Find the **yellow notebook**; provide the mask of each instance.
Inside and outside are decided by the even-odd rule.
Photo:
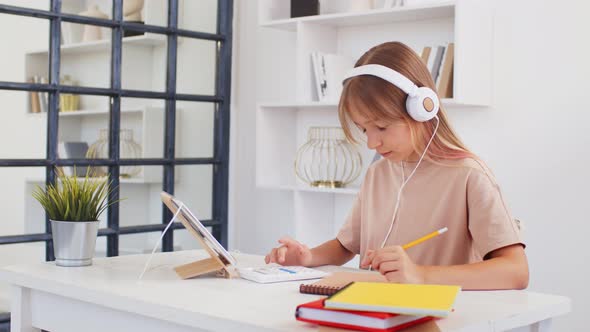
[[[452,309],[454,303],[457,295],[461,289],[461,286],[442,285],[408,284],[386,283],[360,282],[353,282],[325,300],[325,308],[335,309],[382,312],[411,315],[425,315],[437,317],[446,317]]]

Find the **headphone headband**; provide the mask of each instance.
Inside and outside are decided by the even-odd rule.
[[[383,79],[391,83],[399,88],[407,94],[414,97],[416,91],[418,87],[411,81],[403,75],[396,71],[388,67],[382,65],[374,64],[369,64],[356,67],[349,71],[345,76],[344,81],[348,79],[356,76],[365,75],[369,75],[378,77]]]
[[[375,64],[369,64],[356,67],[347,73],[344,78],[343,83],[348,79],[356,76],[369,75],[378,77],[392,84],[400,89],[408,95],[406,102],[406,109],[409,115],[415,120],[421,122],[428,121],[437,116],[439,108],[439,100],[437,94],[431,89],[427,87],[419,87],[406,77],[400,73],[386,66]]]

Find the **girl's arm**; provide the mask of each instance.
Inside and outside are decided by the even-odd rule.
[[[381,273],[391,282],[412,283],[443,284],[461,285],[463,289],[480,290],[503,289],[523,289],[528,286],[529,278],[528,262],[522,245],[516,244],[495,250],[489,253],[484,261],[470,264],[447,266],[421,266],[414,264],[401,247],[388,247],[369,253],[360,265],[365,268],[370,265]]]
[[[311,249],[312,256],[312,260],[310,266],[333,265],[341,265],[349,261],[354,258],[355,254],[351,252],[342,245],[339,240],[335,238]]]
[[[523,289],[527,287],[529,282],[529,272],[527,259],[522,246],[517,244],[495,250],[489,253],[484,261],[470,264],[450,266],[423,266],[424,283],[433,284],[452,284],[461,285],[463,289],[481,290],[502,289]]]
[[[349,251],[336,239],[330,240],[310,250],[306,245],[288,237],[284,237],[279,240],[280,246],[272,249],[270,253],[265,256],[265,263],[277,263],[283,265],[300,265],[310,267],[324,265],[341,265],[347,262],[353,258],[355,254]]]

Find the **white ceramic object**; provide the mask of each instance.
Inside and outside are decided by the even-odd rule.
[[[99,40],[103,39],[102,32],[103,27],[92,25],[84,25],[84,29],[82,39],[83,42],[87,42]],[[85,11],[80,13],[78,15],[91,17],[95,18],[108,19],[108,15],[101,11],[96,4]]]
[[[144,4],[144,0],[124,0],[123,5],[123,9],[124,21],[128,21],[141,22],[142,20],[142,11]]]

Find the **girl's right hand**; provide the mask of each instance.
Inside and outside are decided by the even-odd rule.
[[[309,266],[312,261],[312,254],[310,249],[305,245],[289,237],[284,237],[277,241],[282,245],[272,249],[270,253],[265,257],[265,261],[267,264],[272,263],[277,263],[286,266]]]

